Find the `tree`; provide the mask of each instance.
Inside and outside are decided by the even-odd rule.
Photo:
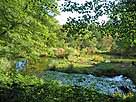
[[[0,23],[1,28],[0,33],[1,35],[7,33],[8,30],[13,29],[15,29],[13,28],[19,25],[22,25],[27,26],[29,23],[29,21],[26,21],[31,19],[28,17],[32,17],[41,21],[45,21],[46,20],[47,22],[47,18],[46,16],[52,13],[53,14],[55,15],[57,13],[57,9],[54,7],[57,7],[55,0],[51,1],[52,0],[46,1],[48,0],[1,0],[0,3],[1,7],[0,8],[0,12],[1,16],[0,19],[1,23]]]
[[[134,0],[116,0],[112,1],[108,0],[100,0],[86,1],[86,3],[82,4],[81,5],[75,2],[71,2],[70,0],[65,2],[63,6],[62,11],[67,12],[77,12],[80,14],[82,14],[82,16],[77,18],[78,19],[73,18],[69,18],[67,24],[75,26],[77,23],[79,28],[80,25],[80,28],[85,27],[85,28],[89,25],[93,23],[94,23],[99,27],[97,28],[100,32],[101,30],[101,35],[106,34],[110,34],[115,39],[119,46],[123,47],[124,48],[130,48],[130,47],[134,48],[136,45],[136,27],[135,29],[136,21],[136,1]],[[109,17],[109,21],[101,24],[98,22],[98,18],[103,15],[107,15]],[[72,26],[71,28],[73,28]]]
[[[98,14],[92,16],[92,13],[94,13],[94,9],[97,8],[101,8],[96,6],[95,2],[90,1],[88,2],[87,0],[85,4],[79,4],[75,2],[73,2],[69,0],[70,1],[65,1],[64,6],[63,4],[61,10],[64,12],[78,12],[80,14],[78,18],[72,18],[70,17],[65,25],[63,25],[64,31],[66,31],[68,39],[66,40],[73,43],[72,41],[77,41],[79,43],[78,46],[78,47],[82,48],[87,47],[94,47],[94,44],[96,48],[96,44],[93,43],[98,41],[96,40],[100,40],[101,36],[100,32],[102,31],[98,28],[100,28],[97,21],[98,15]],[[96,10],[95,10],[96,12],[98,11]],[[94,40],[95,38],[95,42]]]
[[[118,37],[117,41],[120,46],[127,48],[132,48],[136,47],[136,27],[135,29],[136,21],[136,1],[134,0],[121,0],[115,5],[114,6],[114,7],[111,12],[110,16],[110,20],[107,24],[107,28],[105,28],[110,30],[113,34],[112,36],[117,37]]]
[[[57,32],[59,31],[60,27],[58,24],[57,20],[53,17],[59,13],[58,11],[58,7],[57,0],[1,0],[0,3],[0,49],[0,54],[10,56],[10,55],[15,56],[29,56],[35,54],[37,55],[44,52],[48,46],[55,46],[56,42],[52,42],[52,40],[50,41],[49,39],[53,36],[54,41],[58,40],[57,35],[58,35]]]

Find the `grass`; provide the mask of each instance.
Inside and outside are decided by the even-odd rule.
[[[112,58],[111,61],[112,62],[122,62],[131,63],[132,61],[136,62],[136,59],[132,59],[124,58],[118,58],[120,59],[116,58]]]

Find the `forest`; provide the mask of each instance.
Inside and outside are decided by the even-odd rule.
[[[77,0],[0,0],[0,102],[135,102],[136,96],[136,0],[87,0],[83,3],[75,2]],[[55,17],[59,15],[63,12],[68,13],[77,13],[78,17],[68,17],[66,23],[62,25]],[[107,16],[107,21],[98,21],[103,16]],[[59,4],[62,1],[64,3]]]

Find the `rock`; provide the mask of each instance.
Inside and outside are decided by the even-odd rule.
[[[16,69],[17,71],[22,70],[25,68],[28,62],[27,60],[24,60],[16,62]]]

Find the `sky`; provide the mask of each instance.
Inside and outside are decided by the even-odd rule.
[[[67,20],[67,18],[72,17],[72,18],[75,17],[75,18],[81,15],[75,12],[74,13],[68,12],[60,12],[60,15],[56,16],[56,18],[59,22],[61,25],[65,24]],[[108,19],[106,15],[101,16],[103,17],[99,17],[98,21],[101,22],[104,20],[105,21],[109,20]],[[72,0],[71,1],[80,3],[81,4],[86,2],[84,1],[91,1],[89,0]],[[64,3],[64,0],[60,0],[59,2],[59,6]]]

